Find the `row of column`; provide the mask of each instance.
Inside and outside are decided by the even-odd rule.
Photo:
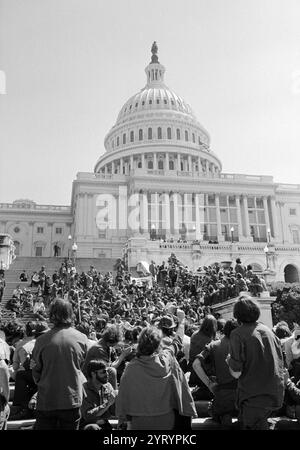
[[[249,219],[247,196],[235,196],[236,203],[238,234],[239,239],[245,238],[252,241]],[[268,201],[268,197],[263,197],[264,208],[266,229],[270,231],[271,236],[277,241],[279,238],[275,199],[271,197],[270,202],[272,218],[272,223],[269,214]],[[201,234],[200,228],[204,221],[200,213],[200,206],[204,206],[201,200],[203,198],[203,194],[195,194],[195,231],[199,238]],[[166,230],[171,230],[170,203],[170,195],[164,192],[164,204],[163,213],[165,216],[164,221],[166,225]],[[219,194],[215,194],[216,219],[218,239],[222,238],[222,224],[220,210]],[[141,194],[141,207],[144,212],[143,215],[143,229],[147,229],[148,219],[148,199],[146,194]],[[159,220],[159,193],[154,193],[154,204],[153,215],[150,219],[151,224],[157,225]],[[173,214],[173,228],[178,231],[179,227],[178,200],[178,194],[173,196],[174,209]],[[183,194],[183,205],[187,204],[187,194]],[[187,217],[184,217],[184,222],[191,222],[191,218]],[[184,213],[187,214],[188,208],[184,209]],[[240,200],[242,200],[242,206],[240,201]]]
[[[201,234],[201,225],[211,222],[205,222],[202,216],[200,207],[205,207],[203,194],[199,193],[195,194],[195,214],[194,219],[188,215],[191,215],[191,203],[189,208],[183,208],[183,217],[179,218],[179,205],[188,205],[188,194],[177,194],[172,196],[173,205],[171,218],[170,194],[164,193],[162,213],[163,217],[164,227],[169,233],[171,229],[179,230],[179,222],[189,223],[194,222],[196,235],[200,238]],[[76,231],[76,235],[87,236],[94,236],[96,231],[96,226],[95,219],[97,214],[94,194],[88,193],[79,193],[75,211]],[[148,231],[148,223],[154,225],[158,230],[160,204],[159,199],[160,194],[154,191],[151,212],[149,217],[147,193],[139,194],[140,221],[141,227],[144,231]],[[252,240],[249,220],[247,196],[243,195],[236,195],[235,202],[237,217],[238,235],[239,239]],[[268,197],[264,196],[263,199],[266,229],[270,229],[271,235],[275,240],[279,239],[277,218],[275,200],[272,196],[270,199],[270,206],[271,218],[269,212]],[[222,240],[222,225],[220,209],[220,194],[215,194],[216,219],[218,240]],[[120,214],[121,203],[126,203],[125,197],[122,201],[116,201],[117,216]],[[183,196],[183,201],[180,201],[179,195]],[[126,221],[123,226],[126,228]]]
[[[139,161],[137,161],[132,154],[129,158],[121,157],[120,159],[107,164],[101,168],[101,173],[105,175],[114,174],[117,169],[117,174],[124,174],[128,175],[130,171],[138,167],[138,162],[142,163],[140,168],[149,170],[146,164],[150,159],[153,163],[153,170],[169,170],[169,165],[170,159],[168,151],[163,160],[163,169],[161,169],[158,163],[161,159],[157,159],[157,153],[153,153],[151,158],[146,161],[145,154],[141,154]],[[205,159],[201,158],[200,156],[196,157],[189,155],[186,157],[178,153],[176,158],[173,159],[174,163],[174,170],[186,172],[192,172],[200,174],[210,174],[216,177],[219,173],[219,168],[214,164]],[[183,163],[183,167],[181,170],[181,163]]]

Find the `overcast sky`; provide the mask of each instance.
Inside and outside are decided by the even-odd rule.
[[[212,149],[223,162],[223,172],[273,175],[276,183],[300,183],[300,0],[151,0],[0,0],[0,70],[6,74],[6,95],[0,95],[0,202],[10,202],[19,198],[28,198],[42,204],[70,204],[72,181],[79,171],[92,171],[97,160],[104,151],[103,139],[115,122],[120,109],[127,99],[141,89],[146,83],[144,68],[150,61],[150,48],[154,40],[158,42],[160,62],[166,66],[165,80],[167,85],[191,105],[199,120],[210,133]]]

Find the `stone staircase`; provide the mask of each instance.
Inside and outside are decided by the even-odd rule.
[[[59,270],[60,267],[65,258],[59,257],[17,257],[5,274],[6,287],[0,304],[0,308],[2,320],[8,319],[12,316],[12,312],[6,309],[7,301],[12,298],[12,293],[18,284],[20,284],[21,288],[29,287],[31,281],[31,277],[34,271],[40,271],[41,266],[45,266],[47,275],[52,276],[55,270]],[[113,268],[116,261],[115,259],[107,258],[77,258],[75,264],[78,273],[87,272],[92,264],[99,273],[106,273],[109,271],[114,272]],[[23,316],[19,319],[25,323],[33,318],[33,313],[25,311]],[[28,282],[20,282],[19,278],[24,268],[28,276]]]

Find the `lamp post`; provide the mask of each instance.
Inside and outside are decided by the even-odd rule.
[[[270,228],[268,228],[267,231],[267,242],[270,243],[270,242],[271,238],[270,240],[271,232]]]
[[[156,236],[156,229],[155,224],[152,224],[151,227],[151,240],[155,240]]]
[[[196,240],[197,239],[196,232],[196,225],[194,224],[192,228],[193,232],[193,239]]]
[[[234,231],[234,227],[231,227],[230,231],[231,233],[231,243],[235,242],[234,241],[234,234],[233,236]]]
[[[68,244],[68,259],[70,259],[70,250],[72,237],[69,233],[68,239],[69,243]]]
[[[268,253],[269,249],[267,245],[264,247],[264,250],[266,258],[266,266],[267,266],[266,268],[268,271],[269,267]]]
[[[73,262],[73,263],[75,267],[76,258],[76,254],[78,247],[75,241],[72,246]]]

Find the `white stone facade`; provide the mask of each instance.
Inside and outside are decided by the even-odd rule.
[[[270,268],[275,271],[277,280],[292,278],[299,280],[300,266],[300,185],[276,184],[270,176],[243,175],[222,173],[222,163],[210,148],[210,135],[198,121],[189,105],[165,85],[164,78],[165,69],[155,57],[146,68],[147,84],[139,93],[131,97],[123,106],[115,124],[105,138],[105,153],[98,159],[93,173],[78,173],[73,183],[71,206],[38,205],[29,201],[18,201],[11,204],[0,204],[0,233],[9,233],[15,242],[17,253],[23,256],[52,256],[55,242],[59,245],[62,255],[67,255],[73,242],[78,244],[77,257],[121,257],[123,248],[127,244],[130,264],[135,264],[140,260],[159,262],[166,259],[174,251],[184,263],[195,268],[217,261],[230,261],[239,256],[245,264],[255,264],[257,269]],[[188,243],[176,243],[180,237]],[[131,226],[133,222],[139,223],[138,227]],[[196,239],[200,244],[192,244]]]

